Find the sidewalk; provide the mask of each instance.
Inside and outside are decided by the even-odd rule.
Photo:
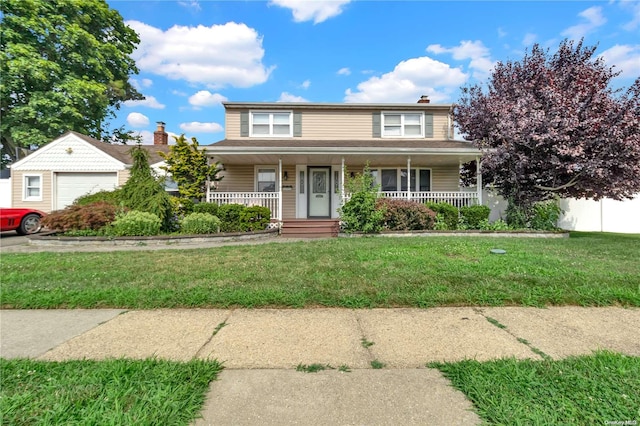
[[[211,384],[210,399],[202,412],[204,419],[195,424],[470,424],[479,423],[470,403],[436,371],[425,367],[429,361],[487,360],[506,357],[540,359],[539,351],[555,359],[603,349],[640,356],[640,309],[559,307],[545,309],[529,308],[459,308],[351,310],[347,309],[251,310],[202,309],[137,311],[111,310],[0,310],[0,355],[5,358],[28,357],[44,360],[99,359],[114,357],[141,358],[156,357],[182,361],[194,358],[214,358],[224,362],[225,369],[217,381]],[[336,369],[313,374],[294,371],[298,364],[327,364]],[[383,362],[384,369],[372,369],[371,361]],[[350,374],[337,371],[340,366],[349,366]]]

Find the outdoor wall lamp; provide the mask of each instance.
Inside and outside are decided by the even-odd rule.
[[[284,171],[283,178],[286,182],[288,179],[288,172],[286,171]]]

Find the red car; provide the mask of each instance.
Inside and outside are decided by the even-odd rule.
[[[15,230],[18,234],[23,235],[31,234],[39,232],[42,228],[41,219],[46,213],[38,210],[26,208],[0,208],[0,231],[10,231]]]

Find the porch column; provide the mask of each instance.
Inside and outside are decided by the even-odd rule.
[[[477,192],[478,204],[481,205],[483,204],[482,189],[483,185],[482,180],[482,175],[480,169],[481,164],[480,163],[480,157],[477,156],[476,159],[477,170],[476,179]]]
[[[278,183],[278,205],[277,220],[282,221],[283,200],[282,181],[283,177],[282,166],[282,162],[281,158],[279,158],[278,169],[279,176]]]
[[[340,189],[341,205],[345,205],[344,181],[345,183],[345,162],[344,157],[342,157],[341,162]]]
[[[411,189],[410,185],[411,181],[411,159],[409,156],[407,159],[407,200],[411,200]]]

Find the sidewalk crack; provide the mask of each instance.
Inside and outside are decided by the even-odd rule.
[[[193,357],[193,359],[198,359],[205,347],[209,344],[222,328],[228,325],[227,322],[234,312],[233,308],[223,321],[216,326],[210,336],[196,352]]]

